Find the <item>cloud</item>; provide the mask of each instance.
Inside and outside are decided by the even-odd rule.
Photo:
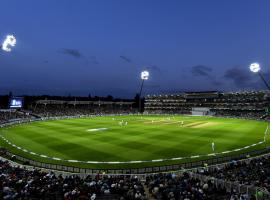
[[[121,55],[120,54],[120,58],[124,61],[129,63],[133,61],[129,58],[125,56]]]
[[[209,77],[211,76],[212,68],[204,65],[197,65],[192,67],[191,68],[191,72],[194,76],[198,76]]]
[[[81,59],[84,60],[86,65],[93,64],[98,65],[96,64],[100,64],[99,63],[97,59],[96,56],[92,56],[88,57],[84,56],[80,51],[76,49],[64,48],[59,51],[59,52],[66,55],[70,56],[77,59]]]
[[[225,70],[224,78],[231,81],[238,87],[250,87],[254,86],[253,76],[254,75],[247,70],[239,67],[233,67],[235,68],[231,68],[226,71]]]
[[[215,86],[220,86],[224,85],[224,82],[220,80],[217,76],[212,74],[213,69],[211,67],[203,65],[196,65],[191,67],[191,72],[193,76],[202,77],[206,77],[209,82],[210,83]]]
[[[79,50],[75,49],[64,48],[60,50],[60,53],[71,56],[75,58],[80,58],[84,56],[82,54]]]

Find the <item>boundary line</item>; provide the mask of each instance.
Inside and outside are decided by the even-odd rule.
[[[0,133],[0,136],[6,143],[23,152],[44,158],[52,160],[62,161],[72,163],[77,163],[96,164],[126,164],[145,163],[149,163],[169,161],[186,159],[190,159],[204,157],[209,157],[213,156],[226,154],[243,150],[265,143],[265,139],[262,141],[245,146],[244,147],[226,151],[214,153],[205,154],[188,156],[184,157],[178,157],[162,159],[145,160],[125,161],[88,161],[74,160],[70,160],[58,158],[36,153],[23,148],[12,143],[8,140],[2,135]],[[268,124],[267,126],[264,135],[266,135],[268,131]],[[17,126],[19,125],[17,124],[16,124],[12,126]],[[5,128],[2,125],[1,128]],[[22,124],[20,123],[19,123],[20,126]],[[7,129],[10,127],[6,127]]]
[[[178,157],[163,159],[144,160],[126,161],[90,161],[72,160],[68,160],[55,157],[51,157],[46,155],[36,153],[23,148],[12,143],[8,140],[2,135],[0,135],[1,138],[8,144],[19,150],[27,153],[33,155],[38,156],[42,158],[45,158],[53,160],[68,162],[73,163],[78,163],[97,164],[126,164],[143,163],[160,162],[169,161],[186,159],[190,159],[202,157],[207,157],[219,155],[226,154],[243,150],[259,145],[264,143],[266,141],[262,141],[245,146],[241,148],[234,149],[232,150],[215,153],[205,154],[188,156],[184,157]]]

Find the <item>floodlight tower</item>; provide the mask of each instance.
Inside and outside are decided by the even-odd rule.
[[[261,69],[259,64],[257,63],[252,63],[250,66],[250,71],[254,73],[257,73],[266,86],[269,91],[270,89],[270,88],[268,84],[261,73],[260,72]]]
[[[149,76],[149,72],[147,71],[142,71],[141,74],[141,79],[142,81],[140,90],[139,95],[139,112],[143,111],[141,109],[141,95],[144,83],[145,80],[148,80]]]
[[[269,91],[270,91],[270,88],[268,84],[261,73],[260,72],[261,69],[259,64],[257,63],[253,63],[250,65],[250,69],[253,73],[257,73],[266,86]],[[270,112],[270,108],[268,104],[268,108],[266,108],[266,115],[269,116]]]

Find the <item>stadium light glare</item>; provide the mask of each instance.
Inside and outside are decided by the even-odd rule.
[[[8,52],[10,52],[12,49],[9,47],[14,47],[16,44],[16,39],[14,35],[7,35],[5,40],[3,41],[2,46],[2,50]]]
[[[250,66],[250,71],[252,71],[254,73],[258,73],[260,70],[261,69],[259,64],[257,63],[252,63]]]
[[[141,79],[144,80],[148,80],[149,76],[149,72],[147,71],[142,71],[141,74]]]

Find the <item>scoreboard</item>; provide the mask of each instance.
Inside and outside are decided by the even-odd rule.
[[[21,97],[12,97],[11,99],[10,97],[9,104],[9,108],[16,108],[14,109],[18,108],[22,108],[23,106],[23,98]]]

